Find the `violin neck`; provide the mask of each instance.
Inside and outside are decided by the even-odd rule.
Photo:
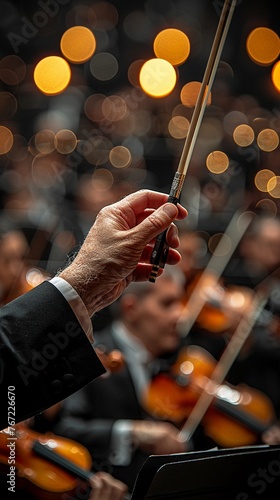
[[[80,479],[89,483],[90,478],[93,476],[93,473],[83,468],[76,465],[72,462],[66,458],[60,455],[51,448],[46,444],[45,445],[39,442],[40,441],[35,441],[33,445],[33,451],[41,457],[46,459],[62,468],[71,474],[75,477]]]

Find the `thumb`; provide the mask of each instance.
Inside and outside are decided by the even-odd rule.
[[[145,219],[135,228],[139,230],[139,236],[142,236],[144,241],[146,244],[156,237],[162,232],[167,229],[173,221],[177,218],[178,214],[178,210],[175,204],[170,203],[166,203],[160,207],[151,214]]]

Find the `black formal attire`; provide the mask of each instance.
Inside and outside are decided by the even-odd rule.
[[[71,307],[60,291],[52,283],[44,282],[37,287],[4,306],[0,310],[0,383],[1,405],[0,425],[1,429],[28,418],[66,398],[71,394],[84,386],[105,371],[92,347]]]

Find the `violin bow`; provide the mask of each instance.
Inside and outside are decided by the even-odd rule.
[[[193,435],[199,424],[202,420],[216,394],[217,387],[223,383],[230,368],[240,352],[242,347],[249,336],[256,322],[260,316],[267,302],[269,294],[267,291],[259,290],[255,295],[251,307],[250,312],[245,316],[241,320],[214,369],[210,379],[207,381],[206,386],[202,391],[186,422],[178,434],[183,442],[188,442]]]
[[[193,113],[178,167],[173,179],[168,199],[169,203],[178,204],[183,185],[187,172],[206,106],[211,90],[218,66],[235,7],[237,0],[225,0],[207,64],[198,96]],[[168,246],[166,242],[166,230],[158,235],[153,250],[150,261],[152,268],[149,279],[150,282],[155,282],[158,275],[159,268],[164,268],[166,262],[168,251]]]
[[[207,265],[200,276],[193,290],[191,295],[182,311],[181,316],[182,317],[187,309],[191,311],[191,315],[187,320],[183,321],[179,319],[178,325],[177,325],[182,337],[186,338],[199,315],[207,299],[200,297],[199,292],[200,288],[204,281],[205,277],[210,274],[213,278],[212,285],[217,284],[233,254],[251,222],[254,215],[253,212],[244,212],[236,211],[222,236],[219,241]],[[226,248],[230,240],[230,249]],[[197,300],[199,296],[201,300]]]

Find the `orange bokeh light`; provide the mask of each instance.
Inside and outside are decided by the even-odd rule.
[[[144,92],[153,97],[158,98],[163,97],[171,93],[175,86],[177,80],[177,76],[176,72],[174,68],[169,62],[164,59],[159,58],[155,58],[149,60],[144,63],[140,71],[139,78],[140,85]]]
[[[186,34],[179,30],[174,28],[170,28],[161,31],[155,38],[153,46],[155,55],[160,58],[165,59],[173,65],[179,65],[183,63],[188,57],[190,53],[190,43],[189,39]]]
[[[272,63],[279,56],[280,50],[280,40],[278,35],[272,30],[268,28],[264,27],[260,27],[251,31],[251,32],[247,38],[246,45],[247,51],[250,58],[255,62],[261,65],[268,65]]]
[[[83,26],[75,26],[70,28],[65,32],[61,38],[60,44],[60,48],[65,58],[71,62],[76,64],[83,63],[87,61],[91,58],[95,51],[96,47],[96,40],[94,35],[90,29]]]
[[[58,56],[48,56],[40,61],[36,66],[34,72],[34,79],[35,83],[41,92],[48,95],[55,95],[60,93],[64,91],[67,87],[70,82],[71,76],[71,70],[68,62],[64,59]]]
[[[197,101],[202,84],[201,82],[193,81],[184,85],[181,90],[180,97],[181,101],[184,106],[193,107],[194,107]],[[207,105],[209,106],[211,103],[211,92],[210,92],[207,99]],[[206,85],[205,93],[209,89]]]
[[[275,88],[279,93],[280,91],[280,61],[279,61],[273,66],[271,75],[273,84]]]

